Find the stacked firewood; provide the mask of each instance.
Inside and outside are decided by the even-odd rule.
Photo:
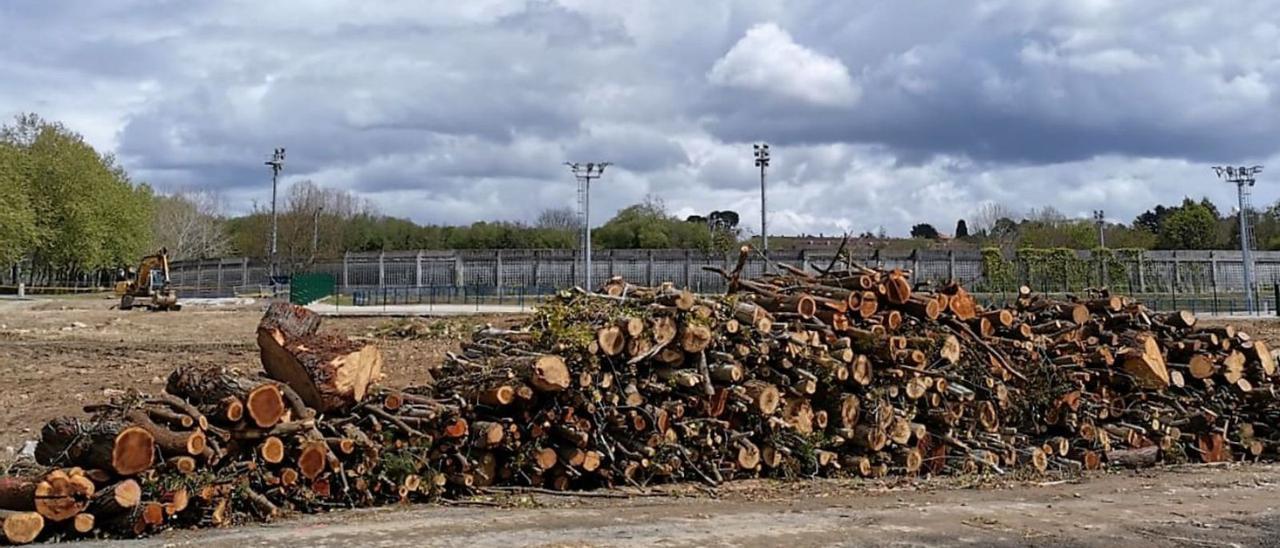
[[[421,500],[511,488],[576,489],[685,481],[710,484],[751,477],[865,476],[1064,471],[1173,462],[1274,458],[1280,448],[1275,359],[1266,344],[1232,328],[1202,328],[1189,312],[1159,314],[1103,290],[1059,300],[1025,290],[1007,307],[983,308],[960,284],[914,285],[908,272],[835,264],[814,273],[786,267],[756,280],[740,276],[746,254],[734,270],[718,270],[730,283],[727,295],[705,297],[667,285],[642,288],[615,277],[597,291],[571,290],[555,296],[520,329],[479,329],[421,385],[394,389],[377,386],[383,361],[376,347],[319,331],[320,318],[299,306],[272,304],[257,329],[263,372],[255,374],[199,365],[179,365],[160,395],[133,393],[85,408],[89,416],[60,418],[44,425],[32,468],[0,480],[0,528],[9,542],[84,535],[135,536],[175,526],[215,526],[282,514]]]

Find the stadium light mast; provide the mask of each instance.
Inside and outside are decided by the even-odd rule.
[[[1105,214],[1103,210],[1093,210],[1093,219],[1098,228],[1099,248],[1099,253],[1106,247],[1105,240]],[[1100,278],[1101,282],[1104,287],[1108,285],[1108,274],[1106,261],[1100,258],[1099,262]]]
[[[1103,210],[1093,210],[1093,219],[1098,228],[1099,248],[1106,248],[1105,237],[1105,214]]]
[[[271,209],[272,217],[270,249],[270,283],[274,286],[277,273],[277,247],[278,227],[277,204],[278,177],[283,168],[285,157],[285,148],[279,147],[274,150],[271,159],[264,163],[272,170],[272,205]]]
[[[766,257],[768,252],[768,238],[766,213],[767,209],[766,200],[766,169],[769,165],[770,161],[769,145],[767,143],[753,144],[755,164],[760,169],[761,200],[761,244],[762,250]]]
[[[1252,244],[1252,235],[1248,215],[1250,207],[1250,190],[1256,181],[1256,175],[1262,171],[1262,166],[1256,165],[1251,167],[1239,166],[1214,166],[1213,169],[1219,178],[1237,186],[1239,207],[1239,228],[1242,256],[1243,276],[1248,310],[1251,314],[1256,313],[1254,263],[1251,250]]]
[[[584,258],[584,288],[590,291],[592,290],[591,279],[591,245],[590,222],[590,184],[592,179],[600,179],[606,167],[612,164],[608,162],[592,163],[576,163],[566,162],[579,184],[580,195],[582,200],[583,236]]]

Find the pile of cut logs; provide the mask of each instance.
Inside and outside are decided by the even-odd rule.
[[[1060,471],[1070,473],[1110,465],[1131,467],[1189,460],[1208,462],[1276,457],[1280,448],[1275,359],[1266,344],[1232,328],[1200,328],[1191,313],[1156,313],[1104,290],[1058,300],[1024,290],[1005,308],[984,308],[959,284],[913,285],[908,272],[841,264],[811,272],[777,265],[777,273],[754,279],[743,278],[746,250],[734,270],[716,270],[728,280],[728,294],[706,297],[667,285],[641,288],[615,277],[597,291],[567,290],[546,304],[520,329],[481,328],[448,357],[431,381],[398,390],[377,385],[383,361],[376,347],[319,330],[319,316],[286,303],[271,304],[257,330],[263,371],[255,376],[215,367],[184,365],[174,371],[160,394],[131,393],[85,409],[87,416],[55,419],[42,428],[34,462],[0,480],[0,528],[9,542],[91,535],[137,536],[176,526],[214,526],[299,512],[422,500],[515,488],[570,490],[688,480],[713,485],[739,478],[916,475]]]

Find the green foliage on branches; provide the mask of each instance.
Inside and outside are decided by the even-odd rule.
[[[1198,203],[1188,198],[1177,208],[1166,215],[1159,224],[1158,243],[1161,248],[1170,249],[1210,249],[1215,247],[1218,218],[1215,212],[1202,202]]]
[[[20,115],[14,123],[0,130],[5,168],[0,177],[6,196],[0,200],[0,217],[15,220],[12,227],[5,221],[2,231],[16,235],[11,243],[6,239],[2,258],[11,260],[16,256],[30,257],[35,265],[67,271],[84,271],[113,267],[135,261],[151,243],[152,192],[148,186],[133,183],[112,156],[99,154],[78,135],[60,124],[47,122],[35,115]]]
[[[667,213],[659,203],[647,202],[622,209],[616,216],[594,231],[592,236],[594,244],[604,249],[656,248],[676,248],[710,250],[713,246],[712,231],[704,224],[683,221]]]
[[[0,265],[7,265],[16,262],[28,253],[39,240],[39,231],[34,211],[31,206],[28,187],[29,173],[26,156],[15,145],[0,142]]]
[[[1129,270],[1139,259],[1142,249],[1124,249],[1118,250],[1098,248],[1091,250],[1087,257],[1082,257],[1078,250],[1066,248],[1019,248],[1011,260],[1004,255],[999,248],[984,248],[982,254],[983,284],[975,288],[980,291],[1007,292],[1016,291],[1019,285],[1027,285],[1036,291],[1049,292],[1075,292],[1100,285],[1104,275],[1107,286],[1112,289],[1127,292],[1134,290],[1130,285]]]
[[[939,233],[935,227],[927,223],[921,223],[912,226],[910,233],[912,238],[935,239],[939,239]]]

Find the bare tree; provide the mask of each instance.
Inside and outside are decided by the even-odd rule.
[[[990,232],[996,225],[997,221],[1003,218],[1007,218],[1016,221],[1019,214],[1011,208],[1003,204],[993,201],[988,200],[981,203],[972,218],[972,223],[971,230],[978,232]]]
[[[156,202],[153,217],[154,247],[166,247],[172,260],[195,259],[221,256],[230,250],[230,241],[224,226],[223,201],[220,195],[211,191],[194,191],[159,197]]]
[[[1027,215],[1028,220],[1040,222],[1046,225],[1055,227],[1058,226],[1067,220],[1067,216],[1055,207],[1050,204],[1041,208],[1034,208],[1029,211]]]
[[[540,213],[535,223],[535,227],[542,228],[568,230],[576,230],[580,228],[580,220],[576,211],[568,207],[546,209]]]
[[[280,255],[292,263],[301,264],[312,261],[317,257],[341,254],[343,223],[360,215],[373,213],[372,205],[348,190],[321,187],[309,180],[303,180],[292,184],[289,188],[285,203],[280,215],[280,234],[279,241]]]

